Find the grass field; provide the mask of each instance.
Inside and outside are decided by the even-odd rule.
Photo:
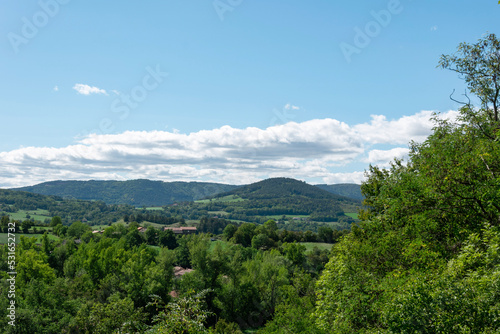
[[[306,242],[302,242],[304,243],[299,243],[306,247],[306,252],[308,252],[312,251],[315,246],[321,250],[329,250],[332,248],[333,244],[323,243],[318,243]]]
[[[213,251],[215,249],[216,245],[220,245],[223,249],[227,248],[229,245],[229,243],[225,241],[219,240],[218,240],[211,242],[211,244],[209,250],[209,251]]]
[[[18,212],[14,213],[0,212],[0,216],[1,215],[3,214],[8,215],[12,218],[10,219],[18,220],[22,221],[28,219],[27,216],[28,215],[35,220],[43,222],[47,218],[51,219],[47,210],[38,209],[36,210],[19,210]]]
[[[36,237],[38,243],[41,243],[41,238],[43,234],[29,234],[15,233],[16,240],[16,244],[20,242],[20,236],[23,235],[26,237]],[[0,244],[3,244],[8,243],[8,234],[6,233],[0,233]],[[48,234],[49,239],[52,240],[59,240],[59,237],[56,236],[51,234]]]
[[[358,218],[358,213],[348,213],[346,212],[344,213],[345,215],[357,220]]]
[[[164,209],[161,207],[147,207],[146,210],[155,211],[159,211]]]
[[[237,202],[246,201],[246,200],[236,195],[229,195],[219,198],[214,199],[210,199],[198,200],[194,202],[197,203],[210,203],[211,201],[216,202]]]

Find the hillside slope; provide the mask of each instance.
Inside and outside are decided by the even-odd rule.
[[[351,198],[359,200],[363,200],[364,198],[361,192],[361,186],[357,184],[351,184],[345,183],[347,184],[331,184],[333,185],[322,184],[314,185],[319,188],[327,191],[334,194]]]
[[[238,186],[224,184],[200,182],[167,182],[138,179],[140,180],[120,181],[55,181],[47,182],[32,186],[14,189],[29,192],[46,195],[53,195],[65,198],[73,198],[85,200],[97,200],[102,201],[108,204],[127,204],[137,206],[158,206],[171,204],[175,202],[193,201],[222,192],[229,191]]]
[[[245,220],[245,217],[279,215],[296,215],[307,216],[312,221],[336,222],[343,218],[347,218],[343,213],[348,212],[356,212],[361,206],[361,201],[334,194],[298,180],[287,178],[271,178],[216,195],[200,204],[200,210],[227,212],[232,218]]]

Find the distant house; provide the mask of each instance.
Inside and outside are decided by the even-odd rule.
[[[146,228],[144,227],[138,227],[138,231],[142,233],[146,232]]]
[[[99,230],[93,230],[92,233],[95,234],[103,234],[103,231]]]
[[[164,230],[171,230],[175,233],[173,234],[194,234],[197,232],[197,228],[195,227],[165,227]]]

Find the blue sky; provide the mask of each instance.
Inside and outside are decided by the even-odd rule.
[[[474,43],[486,33],[499,33],[500,6],[495,0],[457,1],[388,0],[384,1],[264,1],[230,0],[121,2],[113,1],[44,0],[18,2],[2,1],[0,15],[0,114],[2,121],[0,136],[0,187],[12,187],[59,179],[124,179],[145,178],[169,181],[180,180],[246,183],[274,176],[289,176],[315,183],[360,182],[369,163],[384,165],[395,156],[406,155],[408,140],[424,140],[433,125],[428,120],[431,111],[439,111],[452,118],[458,106],[448,98],[453,89],[463,92],[464,86],[454,73],[436,68],[440,55],[453,53],[460,42]]]

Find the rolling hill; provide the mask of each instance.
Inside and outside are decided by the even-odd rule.
[[[148,206],[159,206],[171,204],[177,202],[193,201],[237,188],[237,186],[224,184],[200,182],[167,182],[138,179],[140,180],[120,181],[55,181],[47,182],[32,186],[13,189],[16,190],[25,191],[38,194],[59,196],[65,198],[71,198],[85,200],[93,200],[102,201],[108,204],[129,204],[137,207]]]
[[[319,184],[314,186],[327,191],[334,194],[343,196],[359,200],[363,200],[364,198],[361,192],[361,188],[360,185],[356,184],[335,184],[331,185],[323,184]]]
[[[336,222],[344,218],[348,220],[344,212],[356,212],[361,206],[361,201],[343,196],[337,195],[304,182],[288,178],[272,178],[234,189],[230,191],[214,195],[209,199],[198,202],[199,209],[214,212],[224,212],[231,218],[244,220],[249,217],[257,217],[286,215],[303,216],[313,221]]]

